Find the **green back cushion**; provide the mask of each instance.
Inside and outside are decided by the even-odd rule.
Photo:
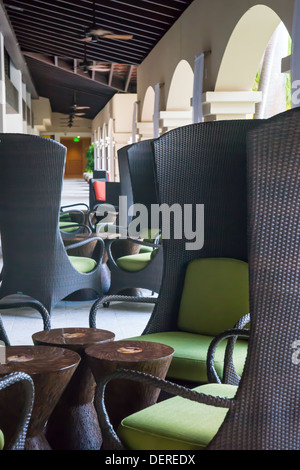
[[[1,451],[4,447],[4,436],[2,431],[0,429],[0,449]]]
[[[241,317],[249,312],[248,264],[240,260],[225,258],[205,258],[195,260],[189,263],[186,273],[179,311],[178,326],[179,330],[214,336],[227,329],[232,328]]]

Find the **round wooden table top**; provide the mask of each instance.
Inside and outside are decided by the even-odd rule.
[[[174,355],[174,350],[169,346],[158,343],[146,341],[138,341],[124,340],[122,341],[115,341],[111,343],[100,344],[96,344],[88,347],[85,351],[87,355],[96,359],[100,359],[113,362],[143,362],[159,360]]]
[[[35,344],[64,347],[72,349],[84,349],[90,345],[101,343],[109,342],[114,340],[115,334],[111,331],[93,328],[80,328],[73,327],[69,328],[63,328],[48,330],[43,330],[32,335],[33,343]]]
[[[5,363],[0,365],[0,375],[8,374],[14,372],[23,372],[30,375],[43,374],[67,369],[78,365],[81,359],[79,355],[76,352],[61,348],[42,346],[7,346],[5,349]]]

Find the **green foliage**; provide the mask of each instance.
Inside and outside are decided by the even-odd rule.
[[[87,163],[85,169],[88,172],[93,172],[94,168],[94,144],[91,144],[85,156],[87,160]]]
[[[285,76],[285,82],[286,100],[286,110],[291,109],[291,75],[290,73],[286,73]]]
[[[252,88],[252,91],[258,91],[259,84],[261,72],[261,70],[259,69],[256,74],[255,80]]]

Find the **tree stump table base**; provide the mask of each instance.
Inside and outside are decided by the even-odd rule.
[[[112,332],[105,330],[90,328],[64,328],[60,329],[45,330],[35,333],[32,337],[34,344],[44,347],[50,345],[75,351],[82,358],[77,369],[61,397],[48,421],[46,432],[46,436],[53,450],[96,450],[101,448],[102,442],[102,438],[97,415],[94,405],[94,398],[96,383],[88,363],[85,353],[85,348],[89,346],[113,341],[115,336]]]

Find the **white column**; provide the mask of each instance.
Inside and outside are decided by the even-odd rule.
[[[204,121],[234,119],[244,119],[251,118],[255,111],[255,104],[261,101],[262,97],[262,92],[234,92],[207,92],[202,95]]]
[[[294,12],[293,16],[292,39],[292,43],[291,66],[291,75],[292,97],[292,107],[296,107],[300,105],[299,93],[300,83],[300,0],[294,0]]]
[[[136,143],[137,139],[137,106],[138,102],[136,100],[133,104],[133,108],[132,125],[132,137],[131,141],[132,143]]]
[[[22,75],[21,71],[14,66],[12,62],[10,62],[10,79],[12,83],[16,89],[18,93],[18,106],[17,113],[9,114],[6,115],[7,128],[7,132],[16,133],[23,133],[23,128],[22,105]]]
[[[193,98],[192,100],[193,114],[193,123],[198,123],[203,121],[202,101],[203,85],[204,60],[204,53],[202,53],[195,57],[194,70]]]
[[[154,104],[153,123],[153,136],[154,138],[158,138],[159,136],[159,111],[160,91],[160,83],[157,83],[155,86],[155,93]]]

